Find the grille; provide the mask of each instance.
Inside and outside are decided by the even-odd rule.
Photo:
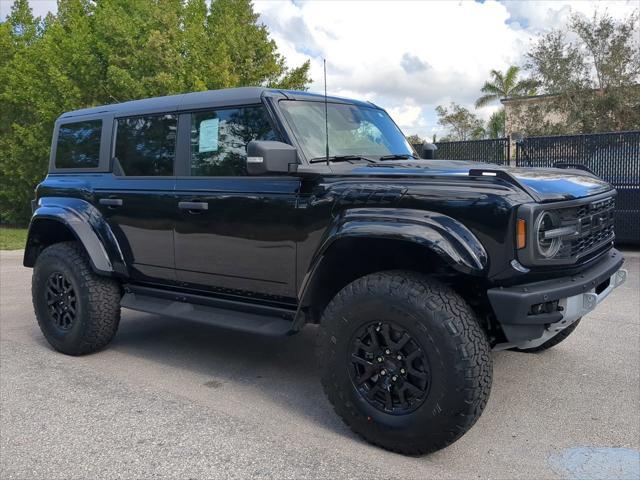
[[[578,225],[578,236],[565,240],[558,256],[579,258],[596,250],[600,247],[611,242],[614,237],[614,216],[615,200],[613,196],[600,200],[594,201],[575,207],[561,209],[559,212],[562,225]]]

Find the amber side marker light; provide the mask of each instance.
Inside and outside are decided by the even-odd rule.
[[[526,244],[526,221],[522,219],[517,219],[517,249],[525,248]]]

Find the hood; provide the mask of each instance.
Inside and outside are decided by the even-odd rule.
[[[392,160],[364,166],[360,165],[352,169],[353,173],[373,175],[397,175],[418,177],[423,176],[435,177],[446,176],[468,176],[471,169],[479,169],[491,171],[503,171],[507,173],[525,190],[536,200],[543,202],[574,199],[594,195],[608,191],[612,189],[611,185],[605,181],[586,172],[576,170],[549,168],[522,168],[508,167],[484,163],[452,160]]]

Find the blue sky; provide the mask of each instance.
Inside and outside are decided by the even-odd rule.
[[[512,64],[522,64],[524,55],[537,34],[566,25],[571,11],[590,16],[595,10],[607,11],[615,17],[626,16],[640,3],[628,0],[590,1],[583,0],[529,1],[344,1],[254,0],[255,8],[290,65],[299,65],[307,59],[311,60],[312,91],[322,91],[322,59],[327,58],[328,93],[369,100],[386,108],[407,134],[416,133],[424,137],[444,133],[438,125],[434,109],[438,105],[454,101],[471,108],[492,68],[503,70]],[[56,9],[56,1],[30,0],[35,15],[43,15]],[[0,18],[5,18],[12,1],[0,0]],[[496,104],[476,111],[486,119],[500,105]]]

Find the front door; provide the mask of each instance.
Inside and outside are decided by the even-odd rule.
[[[182,285],[235,296],[287,301],[293,301],[296,295],[295,287],[296,231],[294,218],[300,179],[291,175],[271,176],[246,176],[246,144],[252,140],[278,140],[261,105],[196,112],[189,115],[190,135],[188,158],[182,159],[187,165],[188,177],[178,177],[176,184],[178,218],[175,229],[175,259],[177,280]]]

